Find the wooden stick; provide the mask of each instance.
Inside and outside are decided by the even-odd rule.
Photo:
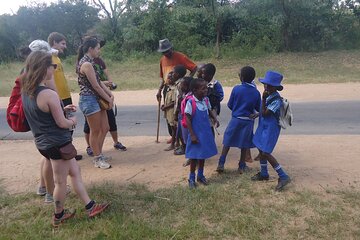
[[[158,106],[157,121],[157,130],[156,143],[159,143],[159,135],[160,119],[160,109],[161,103],[161,99],[162,98],[158,99]]]

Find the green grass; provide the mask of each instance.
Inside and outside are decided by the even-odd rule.
[[[75,207],[78,211],[75,218],[62,225],[59,230],[53,231],[50,225],[52,206],[44,205],[41,198],[31,194],[12,196],[2,192],[0,196],[0,212],[2,219],[0,225],[1,239],[180,239],[360,239],[360,214],[359,191],[351,189],[339,191],[331,190],[320,192],[294,190],[290,187],[286,192],[277,193],[272,190],[276,182],[264,183],[251,183],[248,175],[239,176],[234,172],[211,178],[211,185],[191,191],[186,186],[176,186],[169,188],[151,191],[142,185],[131,184],[127,186],[121,186],[110,183],[92,187],[89,191],[91,196],[99,201],[112,201],[111,210],[92,220],[88,220],[79,201],[72,193],[66,205]]]
[[[284,74],[286,83],[298,84],[309,83],[327,83],[360,82],[358,75],[360,68],[360,50],[352,50],[350,51],[332,51],[317,53],[280,53],[255,57],[248,57],[243,56],[239,52],[239,58],[229,57],[218,60],[214,59],[206,59],[195,62],[198,63],[204,63],[211,62],[215,64],[217,68],[216,77],[225,86],[233,86],[240,82],[237,75],[240,67],[247,65],[253,66],[257,72],[257,77],[263,76],[267,69],[271,69],[279,71]],[[143,58],[131,59],[121,62],[116,62],[105,59],[113,81],[117,83],[120,90],[155,89],[159,84],[159,61],[160,55],[154,54]],[[0,65],[0,96],[9,96],[15,79],[24,63],[14,62]],[[73,92],[78,92],[77,79],[74,65],[75,57],[69,57],[64,62],[65,75]]]

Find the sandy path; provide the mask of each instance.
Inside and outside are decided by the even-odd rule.
[[[360,168],[359,162],[360,148],[353,147],[360,142],[360,135],[326,135],[328,136],[282,135],[274,153],[293,178],[293,186],[296,188],[321,189],[329,187],[347,187],[351,186],[360,187]],[[128,148],[128,152],[120,152],[113,150],[110,137],[105,141],[104,153],[113,157],[112,163],[113,169],[103,170],[94,168],[90,158],[86,157],[79,162],[86,185],[106,181],[114,181],[124,185],[133,182],[146,184],[153,189],[179,184],[185,185],[189,169],[181,166],[184,160],[184,156],[175,156],[170,152],[162,151],[167,146],[163,136],[160,144],[154,143],[155,137],[124,137],[120,139]],[[18,141],[0,141],[0,153],[2,165],[0,169],[0,183],[9,193],[17,193],[34,191],[39,180],[39,169],[40,155],[35,148],[33,141]],[[359,100],[360,92],[360,84],[356,83],[344,84],[326,84],[288,85],[283,94],[293,102],[320,101]],[[145,90],[143,91],[134,91],[116,92],[117,101],[119,105],[154,105],[155,90]],[[230,151],[226,168],[232,170],[236,169],[239,152],[238,148]],[[207,161],[205,171],[210,181],[216,167],[218,157],[213,157]],[[75,138],[74,142],[80,153],[84,155],[85,143],[82,138]],[[8,98],[0,98],[0,107],[6,107]],[[221,146],[222,135],[217,140],[218,150]],[[230,95],[231,88],[225,88],[226,96]],[[257,169],[259,163],[255,162],[249,165]],[[77,93],[74,97],[74,102],[77,103]],[[253,157],[257,152],[253,150]],[[270,174],[275,176],[274,171]]]

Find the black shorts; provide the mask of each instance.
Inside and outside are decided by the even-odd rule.
[[[110,132],[117,131],[117,127],[115,115],[113,109],[111,109],[106,111],[107,113],[109,128],[110,128],[109,130]],[[90,133],[90,129],[87,121],[85,117],[84,130],[83,128],[84,133],[88,134]]]
[[[59,148],[68,144],[72,142],[68,142],[62,145],[57,147],[57,146],[49,148],[50,149],[42,150],[38,149],[38,150],[42,156],[44,156],[46,159],[51,160],[49,159],[56,160],[61,160],[62,158],[60,153]]]

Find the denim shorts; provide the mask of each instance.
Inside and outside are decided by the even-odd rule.
[[[79,107],[82,112],[85,116],[88,116],[96,113],[101,111],[99,104],[95,95],[80,95],[79,102]]]

